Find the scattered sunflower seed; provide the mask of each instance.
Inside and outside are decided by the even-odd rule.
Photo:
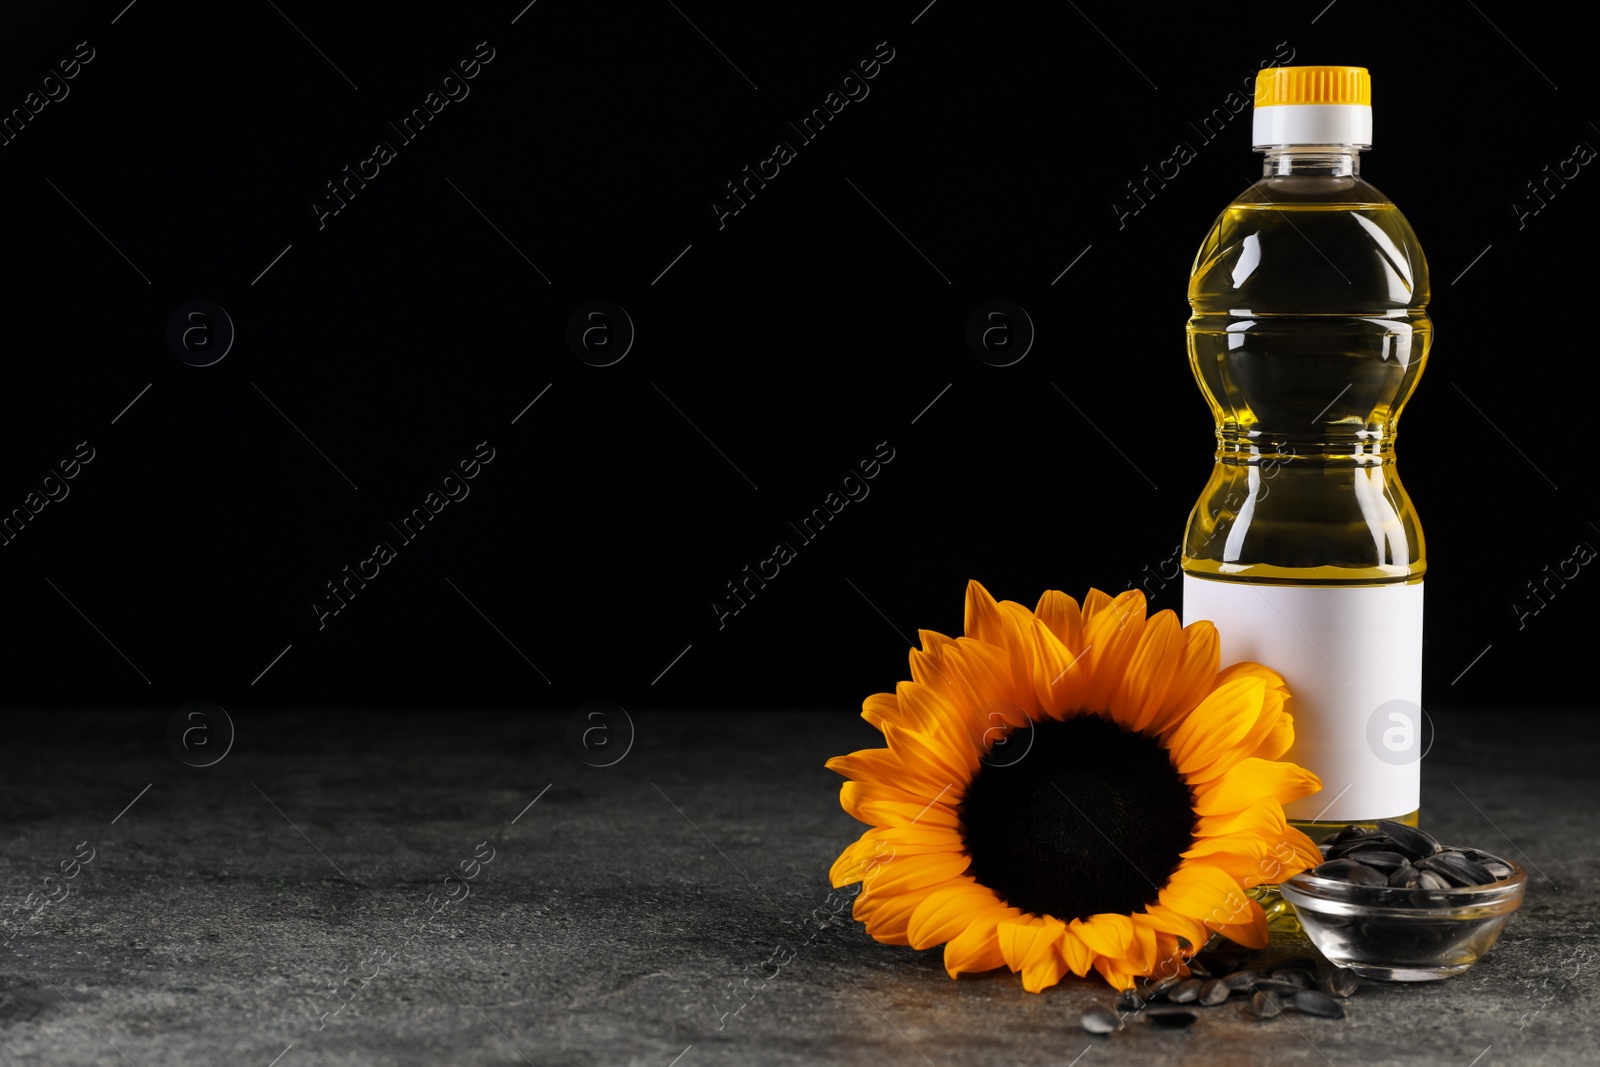
[[[1296,982],[1275,978],[1257,978],[1252,984],[1252,988],[1258,991],[1267,991],[1277,993],[1284,997],[1292,996],[1303,988]]]
[[[1198,1016],[1194,1011],[1180,1009],[1162,1009],[1145,1012],[1144,1016],[1150,1023],[1159,1026],[1171,1028],[1177,1028],[1190,1026],[1197,1020]]]
[[[1270,977],[1274,980],[1287,982],[1303,989],[1314,988],[1314,977],[1309,971],[1296,967],[1281,967],[1271,973]]]
[[[1235,991],[1241,991],[1251,988],[1260,977],[1256,972],[1248,970],[1238,970],[1227,975],[1222,979],[1229,989]]]
[[[1119,1012],[1136,1013],[1144,1009],[1148,1002],[1144,996],[1134,989],[1129,989],[1121,992],[1117,997],[1113,1005]]]
[[[1301,990],[1294,995],[1293,1003],[1296,1010],[1308,1015],[1329,1018],[1342,1018],[1346,1015],[1343,1006],[1329,994],[1315,990]]]
[[[1167,998],[1174,1003],[1187,1003],[1196,1000],[1205,984],[1200,979],[1191,978],[1183,981],[1168,991]]]
[[[1102,1006],[1096,1006],[1083,1011],[1080,1022],[1082,1027],[1085,1031],[1096,1034],[1109,1034],[1121,1028],[1123,1024],[1116,1013]]]
[[[1145,995],[1147,1002],[1163,996],[1186,979],[1177,975],[1171,975],[1158,980],[1150,985]]]
[[[1205,1006],[1215,1006],[1227,1000],[1231,992],[1224,979],[1212,979],[1203,986],[1197,999],[1199,1003]]]
[[[1353,995],[1360,986],[1359,977],[1351,970],[1337,966],[1327,977],[1324,984],[1325,991],[1337,997],[1347,998]]]
[[[1283,1009],[1281,998],[1275,993],[1268,991],[1258,991],[1251,997],[1251,1010],[1257,1019],[1265,1020],[1279,1016]]]

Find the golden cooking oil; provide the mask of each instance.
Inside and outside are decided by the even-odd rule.
[[[1397,206],[1361,175],[1361,152],[1370,142],[1370,81],[1362,68],[1276,68],[1257,80],[1256,147],[1265,153],[1263,176],[1222,211],[1200,247],[1189,280],[1188,360],[1215,419],[1217,445],[1212,473],[1190,517],[1183,541],[1184,622],[1210,617],[1218,626],[1225,663],[1255,659],[1285,676],[1297,738],[1287,757],[1321,776],[1323,791],[1284,807],[1292,822],[1318,837],[1347,823],[1417,819],[1420,759],[1427,726],[1421,705],[1422,587],[1426,567],[1423,528],[1395,467],[1398,418],[1422,375],[1432,340],[1428,267],[1415,233]]]

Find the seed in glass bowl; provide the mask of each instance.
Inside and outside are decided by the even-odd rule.
[[[1481,864],[1469,859],[1459,852],[1445,851],[1419,861],[1419,866],[1442,875],[1446,880],[1457,886],[1485,885],[1497,880],[1492,873]]]
[[[1442,846],[1433,836],[1417,828],[1390,820],[1380,820],[1377,825],[1379,829],[1399,851],[1406,853],[1414,859],[1421,859],[1438,853]]]
[[[1345,858],[1351,859],[1365,866],[1371,867],[1387,873],[1409,863],[1408,858],[1400,853],[1377,847],[1359,849],[1347,854]]]
[[[1417,869],[1408,862],[1390,873],[1388,883],[1391,887],[1416,888],[1418,884],[1419,873]]]

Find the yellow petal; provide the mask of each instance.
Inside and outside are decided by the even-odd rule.
[[[874,794],[869,791],[883,788],[865,783],[847,782],[841,788],[841,804],[851,816],[865,823],[878,826],[908,827],[921,824],[960,830],[961,823],[955,812],[941,802],[917,803]]]
[[[1166,743],[1173,762],[1187,780],[1233,746],[1246,734],[1259,718],[1266,687],[1259,678],[1246,677],[1231,681],[1210,693],[1169,736]]]
[[[1062,932],[1057,948],[1066,967],[1073,973],[1079,976],[1085,976],[1092,967],[1094,954],[1070,925]]]
[[[1239,810],[1216,815],[1203,816],[1197,819],[1192,833],[1195,839],[1249,832],[1270,836],[1281,832],[1286,825],[1281,805],[1270,798],[1263,798]]]
[[[1140,590],[1130,590],[1109,601],[1103,608],[1086,617],[1084,633],[1085,647],[1083,655],[1087,665],[1089,678],[1083,705],[1086,710],[1100,712],[1109,710],[1111,695],[1124,675],[1145,627],[1145,598]]]
[[[1145,905],[1142,918],[1144,923],[1157,931],[1186,939],[1197,950],[1209,939],[1209,932],[1202,920],[1160,903]],[[1139,921],[1142,916],[1134,915],[1134,920]]]
[[[1320,779],[1310,771],[1291,763],[1270,761],[1252,757],[1240,761],[1225,775],[1215,781],[1202,784],[1194,789],[1194,811],[1201,816],[1225,814],[1245,807],[1262,798],[1273,798],[1281,804],[1313,794],[1321,788]]]
[[[913,794],[924,795],[929,801],[943,792],[958,797],[964,793],[964,785],[941,779],[924,767],[909,765],[888,749],[867,749],[829,759],[824,766],[850,779],[888,785]]]
[[[1088,667],[1080,665],[1083,657],[1063,644],[1042,620],[1035,620],[1031,635],[1034,646],[1034,663],[1033,686],[1039,708],[1046,717],[1061,718],[1069,711],[1083,706]]]
[[[1184,642],[1179,664],[1151,724],[1151,729],[1163,732],[1178,724],[1186,714],[1199,704],[1213,687],[1220,657],[1220,639],[1215,627],[1209,620],[1200,620],[1182,629]]]
[[[1014,971],[1023,971],[1055,956],[1055,946],[1066,924],[1051,916],[1025,915],[1003,920],[997,926],[997,935],[1002,955],[1007,965]]]
[[[1067,965],[1059,947],[1059,942],[1054,942],[1049,945],[1050,950],[1039,961],[1021,969],[1022,984],[1026,992],[1037,994],[1057,984],[1067,972]]]
[[[1244,902],[1248,899],[1236,881],[1225,872],[1211,867],[1184,861],[1158,893],[1160,906],[1202,922],[1208,926],[1223,925],[1239,922],[1244,912]]]
[[[976,580],[970,580],[967,588],[964,615],[964,636],[998,646],[1004,645],[1004,624],[998,604],[984,586]]]
[[[900,722],[897,697],[891,693],[878,693],[867,697],[863,702],[861,717],[881,731],[884,723],[889,721]]]
[[[999,905],[974,914],[966,929],[946,944],[944,953],[945,967],[950,977],[955,978],[960,972],[972,973],[991,970],[1004,965],[1005,959],[1000,949],[996,929],[1001,921],[1020,915],[1020,909]]]
[[[1132,919],[1124,914],[1102,913],[1091,916],[1087,919],[1074,919],[1070,924],[1070,928],[1090,950],[1098,955],[1119,958],[1126,957],[1134,938]]]
[[[916,856],[896,856],[891,860],[875,867],[865,885],[874,895],[891,894],[910,894],[936,884],[944,884],[966,871],[970,863],[970,857],[962,854],[936,853]]]
[[[950,941],[970,926],[976,913],[991,909],[1000,903],[998,896],[988,887],[980,885],[967,876],[962,876],[950,885],[936,890],[923,899],[911,916],[908,926],[908,939],[911,946],[920,950]]]
[[[1071,655],[1075,656],[1082,650],[1082,617],[1077,600],[1059,591],[1049,590],[1042,595],[1035,609],[1035,614]]]
[[[910,917],[924,898],[944,883],[938,883],[919,892],[905,893],[881,893],[864,890],[856,899],[852,915],[863,923],[869,936],[885,944],[908,945],[907,929]]]
[[[1135,987],[1135,972],[1129,968],[1121,961],[1112,959],[1108,957],[1097,957],[1094,962],[1094,967],[1112,988],[1120,991]]]
[[[1025,725],[1030,721],[1029,710],[1035,700],[1031,675],[1013,680],[1008,654],[1004,649],[963,637],[942,659],[942,668],[950,683],[947,701],[964,715],[968,730],[978,737],[991,725],[996,715],[1015,727]]]
[[[978,765],[976,755],[969,744],[958,747],[942,737],[935,737],[886,723],[883,733],[890,748],[903,763],[921,772],[922,776],[939,783],[938,788],[949,787],[954,788],[970,780]],[[906,682],[901,688],[911,685]]]
[[[1182,631],[1174,612],[1163,610],[1147,620],[1125,674],[1112,692],[1110,706],[1113,718],[1132,731],[1145,731],[1151,726],[1180,664],[1184,648]]]
[[[1245,920],[1236,924],[1214,925],[1214,929],[1225,937],[1249,948],[1258,949],[1265,947],[1270,939],[1265,912],[1257,901],[1246,897]]]

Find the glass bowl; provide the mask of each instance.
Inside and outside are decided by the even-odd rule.
[[[1366,977],[1397,981],[1430,981],[1462,973],[1488,952],[1523,899],[1528,873],[1515,862],[1476,849],[1475,854],[1497,860],[1512,871],[1509,877],[1485,885],[1431,889],[1362,885],[1304,872],[1282,882],[1279,889],[1296,914],[1308,937],[1331,962]],[[1470,851],[1446,845],[1445,851]]]

